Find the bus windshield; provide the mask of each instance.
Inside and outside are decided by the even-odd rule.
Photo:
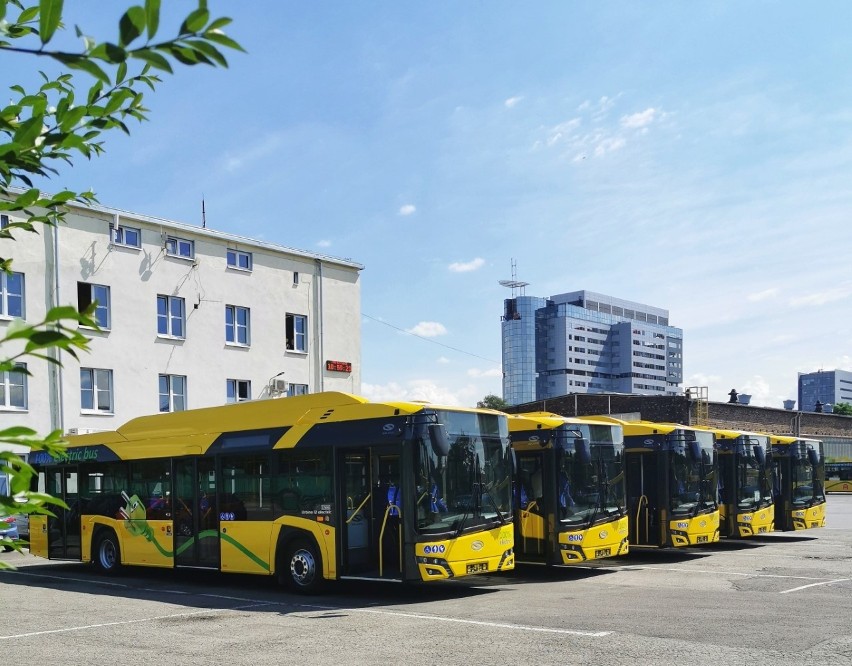
[[[715,469],[713,463],[713,433],[707,432],[678,430],[668,436],[672,459],[670,469],[670,496],[672,516],[679,518],[693,516],[717,509]]]
[[[560,447],[557,451],[557,483],[559,520],[563,527],[575,528],[622,516],[625,511],[623,460],[623,441],[620,428],[616,426],[589,424],[567,424],[561,428],[561,436],[556,439]],[[579,449],[573,444],[581,438],[589,445],[588,454],[582,453],[582,443]]]
[[[825,500],[822,481],[818,468],[811,463],[810,456],[820,457],[820,453],[803,442],[799,442],[791,461],[792,493],[792,505],[797,508],[807,507]]]
[[[509,520],[511,515],[511,473],[510,446],[506,419],[495,414],[489,414],[436,410],[437,422],[443,425],[449,440],[449,450],[446,456],[440,455],[431,445],[426,433],[416,435],[415,458],[417,485],[417,529],[422,534],[460,533],[470,529],[488,529]]]
[[[753,511],[770,505],[773,500],[765,457],[756,455],[756,450],[766,451],[765,441],[761,442],[754,437],[741,437],[740,459],[741,463],[736,471],[739,475],[737,491],[738,495],[737,500],[739,511]]]

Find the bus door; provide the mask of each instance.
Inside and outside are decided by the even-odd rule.
[[[540,557],[545,555],[547,539],[546,518],[549,506],[545,499],[545,455],[548,451],[542,450],[516,452],[517,478],[516,482],[517,504],[518,509],[515,513],[516,527],[515,550],[523,555]]]
[[[174,556],[176,566],[208,568],[220,568],[219,519],[215,467],[215,460],[211,458],[188,458],[174,460]]]
[[[400,460],[398,452],[384,451],[378,448],[338,451],[338,477],[342,483],[339,523],[344,526],[340,558],[342,576],[401,579],[402,545],[402,495],[400,483]]]
[[[49,559],[62,559],[81,560],[81,511],[78,484],[78,466],[50,466],[44,470],[44,491],[51,495],[64,501],[68,509],[57,506],[50,506],[55,516],[47,516],[47,546]]]
[[[626,481],[629,524],[629,544],[634,545],[661,545],[658,535],[658,468],[659,454],[654,451],[630,451],[625,454],[626,464]]]

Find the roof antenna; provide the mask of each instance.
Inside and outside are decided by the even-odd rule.
[[[202,195],[202,228],[206,228],[206,219],[205,204],[204,195]]]

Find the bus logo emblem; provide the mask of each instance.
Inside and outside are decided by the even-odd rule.
[[[478,540],[474,541],[471,545],[472,550],[477,551],[481,550],[484,546],[484,542]]]
[[[383,426],[383,431],[385,432],[389,432],[393,431],[395,427],[393,423],[388,423]]]

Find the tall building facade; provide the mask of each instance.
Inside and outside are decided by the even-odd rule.
[[[13,258],[12,275],[0,275],[0,334],[21,319],[30,324],[41,321],[50,307],[69,304],[82,309],[95,302],[98,329],[80,328],[90,340],[90,351],[79,353],[79,360],[61,352],[62,367],[30,358],[21,358],[31,376],[19,371],[2,373],[0,389],[0,428],[21,424],[42,433],[58,429],[67,433],[110,430],[139,415],[223,404],[227,402],[329,390],[360,392],[360,265],[355,262],[288,248],[267,242],[101,206],[70,205],[65,224],[41,228],[38,234],[15,231],[13,239],[0,239],[0,256]],[[2,214],[0,227],[18,221],[14,213]],[[16,350],[8,342],[3,351],[7,358]]]
[[[834,370],[830,371],[820,371],[809,373],[798,373],[798,401],[800,411],[814,412],[818,401],[822,405],[832,405],[838,403],[845,403],[852,404],[852,372],[841,370]]]
[[[669,314],[667,310],[584,290],[561,294],[547,298],[520,296],[505,300],[502,319],[503,397],[509,404],[519,404],[574,393],[624,393],[646,395],[678,395],[683,378],[683,331],[669,325]]]

